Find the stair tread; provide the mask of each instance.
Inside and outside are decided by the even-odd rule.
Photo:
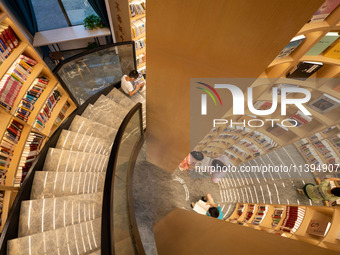
[[[84,152],[75,151],[56,148],[50,148],[45,160],[44,167],[44,171],[70,172],[105,172],[107,168],[107,164],[109,159],[109,156],[101,154]]]
[[[7,252],[8,255],[45,254],[51,255],[54,254],[89,254],[100,249],[101,243],[101,217],[93,220],[80,223],[53,230],[48,231],[14,239],[8,241]]]
[[[113,142],[118,130],[116,128],[112,128],[97,122],[93,121],[81,116],[77,115],[73,120],[69,128],[69,130],[75,132],[83,134],[90,136],[97,137],[102,139],[106,139]]]
[[[20,210],[19,227],[18,236],[21,237],[47,231],[95,219],[96,218],[101,218],[102,193],[93,193],[51,198],[28,200],[22,202]]]
[[[78,151],[96,153],[107,155],[109,155],[113,141],[107,141],[107,140],[96,137],[94,137],[72,131],[66,130],[62,130],[57,143],[56,148],[63,149]]]
[[[58,197],[81,194],[93,193],[102,192],[104,187],[105,173],[81,172],[63,172],[41,171],[36,171],[33,182],[31,194],[31,199],[37,199],[54,197]]]
[[[82,114],[82,116],[93,121],[97,122],[112,128],[119,129],[123,119],[111,114],[111,113],[100,108],[100,107],[89,104],[85,110]]]
[[[125,107],[131,109],[135,104],[129,97],[119,90],[115,88],[113,90],[112,89],[108,95],[106,95],[106,96],[123,107]]]
[[[109,113],[118,117],[123,120],[128,113],[130,109],[127,109],[122,107],[118,104],[109,98],[103,95],[102,94],[94,104],[94,106],[98,107],[103,110],[109,112]]]

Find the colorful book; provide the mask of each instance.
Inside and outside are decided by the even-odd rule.
[[[304,35],[300,35],[295,37],[294,37],[285,48],[281,51],[277,57],[277,58],[284,57],[289,55],[304,41],[306,37]]]
[[[319,22],[325,20],[332,11],[340,4],[340,0],[326,0],[323,4],[317,11],[313,16],[310,21],[311,22]]]
[[[311,220],[309,223],[307,230],[307,233],[311,235],[314,235],[324,237],[327,233],[331,225],[331,222],[316,220]]]
[[[304,61],[302,62],[301,62],[289,72],[286,76],[288,78],[300,80],[306,80],[323,66],[323,63],[319,62],[316,62]]]
[[[313,48],[308,51],[305,55],[319,55],[335,41],[339,38],[339,34],[335,32],[329,32],[319,41],[313,47]]]

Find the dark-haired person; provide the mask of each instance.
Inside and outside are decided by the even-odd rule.
[[[139,73],[135,70],[133,70],[127,75],[123,75],[123,77],[121,79],[121,87],[124,92],[130,96],[131,96],[138,92],[138,91],[143,89],[144,85],[144,83],[141,83],[136,85],[135,86],[133,82],[139,77]]]
[[[316,185],[309,183],[304,186],[303,189],[297,189],[297,190],[300,194],[304,194],[310,199],[314,202],[328,201],[331,202],[335,201],[339,199],[340,199],[340,187],[331,188],[329,184],[330,181],[340,181],[340,178],[328,178],[324,180],[318,185]]]
[[[189,153],[183,161],[179,164],[179,168],[181,171],[188,170],[195,168],[197,161],[201,161],[204,159],[204,155],[202,152],[198,151],[193,151]]]
[[[215,171],[211,172],[211,178],[214,183],[218,183],[220,179],[225,177],[227,174],[226,169],[230,164],[229,159],[226,155],[222,155],[222,156],[215,158],[211,160],[211,166],[213,166]]]
[[[205,197],[202,197],[202,201],[206,202],[206,204],[210,206],[210,207],[206,213],[207,216],[213,217],[219,219],[223,220],[223,215],[222,210],[220,206],[216,205],[211,195],[211,194],[208,193]],[[192,202],[191,206],[194,208],[196,203]]]

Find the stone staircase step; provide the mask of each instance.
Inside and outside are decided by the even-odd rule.
[[[114,128],[118,130],[123,120],[123,119],[120,118],[98,107],[91,104],[90,103],[82,114],[82,117],[84,117],[93,121],[100,123],[109,127]]]
[[[99,138],[90,136],[67,130],[62,130],[57,143],[56,148],[68,150],[79,151],[83,152],[96,153],[105,155],[109,155],[113,142]]]
[[[61,197],[32,200],[23,201],[21,205],[19,223],[19,227],[18,236],[21,237],[56,229],[79,223],[96,219],[101,217],[102,201],[102,193],[92,193],[88,194],[85,194]]]
[[[117,131],[117,129],[108,127],[108,126],[102,124],[97,122],[95,122],[84,117],[77,115],[73,120],[69,128],[69,130],[75,132],[83,134],[94,137],[97,137],[102,139],[106,139],[109,141],[114,141]]]
[[[107,95],[105,96],[107,97],[115,102],[124,108],[128,109],[130,110],[135,104],[129,97],[119,90],[115,88]]]
[[[32,235],[13,239],[8,241],[7,254],[12,255],[43,254],[41,255],[64,254],[77,254],[81,255],[86,254],[90,254],[100,249],[101,245],[101,217],[93,220],[80,223],[69,226]]]
[[[109,156],[101,154],[81,152],[77,151],[66,150],[55,148],[50,148],[45,161],[44,168],[43,166],[44,171],[69,172],[106,172]]]
[[[123,120],[128,113],[130,109],[123,108],[123,107],[113,101],[109,98],[105,96],[101,95],[98,99],[93,105],[103,110],[108,112],[112,115],[114,115]]]
[[[73,195],[93,193],[102,192],[104,187],[105,173],[64,172],[40,171],[36,171],[33,182],[31,194],[31,199],[38,199],[56,197],[68,196]]]

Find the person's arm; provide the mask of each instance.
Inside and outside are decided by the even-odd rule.
[[[135,94],[140,88],[140,87],[139,83],[138,86],[137,84],[135,90],[131,91],[129,91],[129,96],[131,96]]]

